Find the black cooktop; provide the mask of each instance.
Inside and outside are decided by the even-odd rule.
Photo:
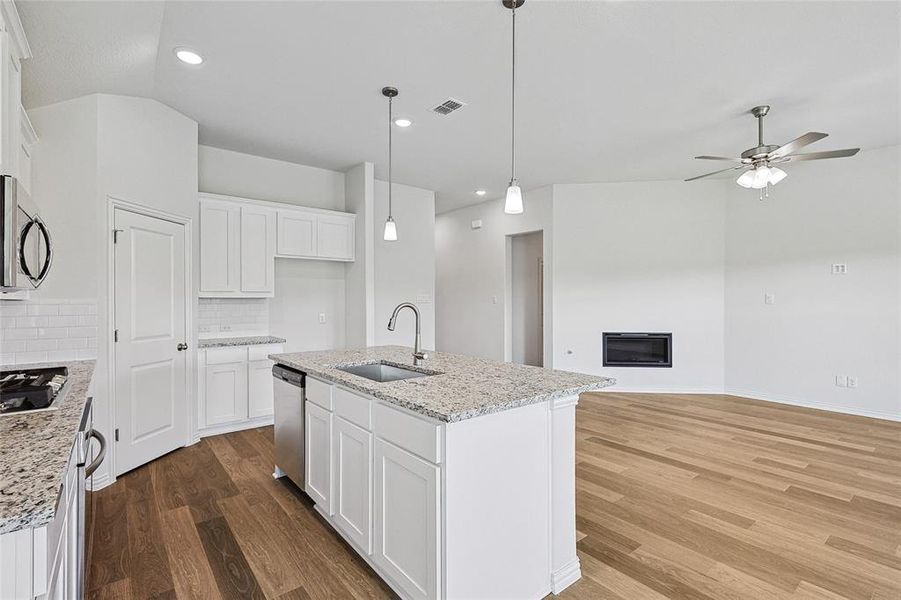
[[[12,413],[45,408],[51,404],[65,383],[68,373],[67,367],[53,367],[49,368],[9,370],[0,372],[0,414]]]

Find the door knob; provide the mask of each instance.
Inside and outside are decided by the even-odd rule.
[[[177,350],[180,351],[184,351],[188,349],[188,345],[185,343],[179,343],[177,346]]]

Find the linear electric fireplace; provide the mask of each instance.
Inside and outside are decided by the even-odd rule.
[[[672,333],[643,333],[603,332],[603,365],[619,367],[672,367]]]

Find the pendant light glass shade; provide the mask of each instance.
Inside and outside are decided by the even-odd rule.
[[[393,219],[393,217],[389,216],[385,224],[384,233],[384,241],[397,241],[397,232],[396,225]]]
[[[518,183],[515,179],[510,182],[508,189],[507,187],[504,211],[507,214],[519,214],[523,213],[523,205],[521,189],[518,185]]]

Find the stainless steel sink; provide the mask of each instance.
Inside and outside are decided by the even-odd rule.
[[[404,368],[381,362],[368,364],[348,366],[336,366],[337,369],[346,372],[377,382],[388,382],[429,376],[437,373],[422,372]]]

